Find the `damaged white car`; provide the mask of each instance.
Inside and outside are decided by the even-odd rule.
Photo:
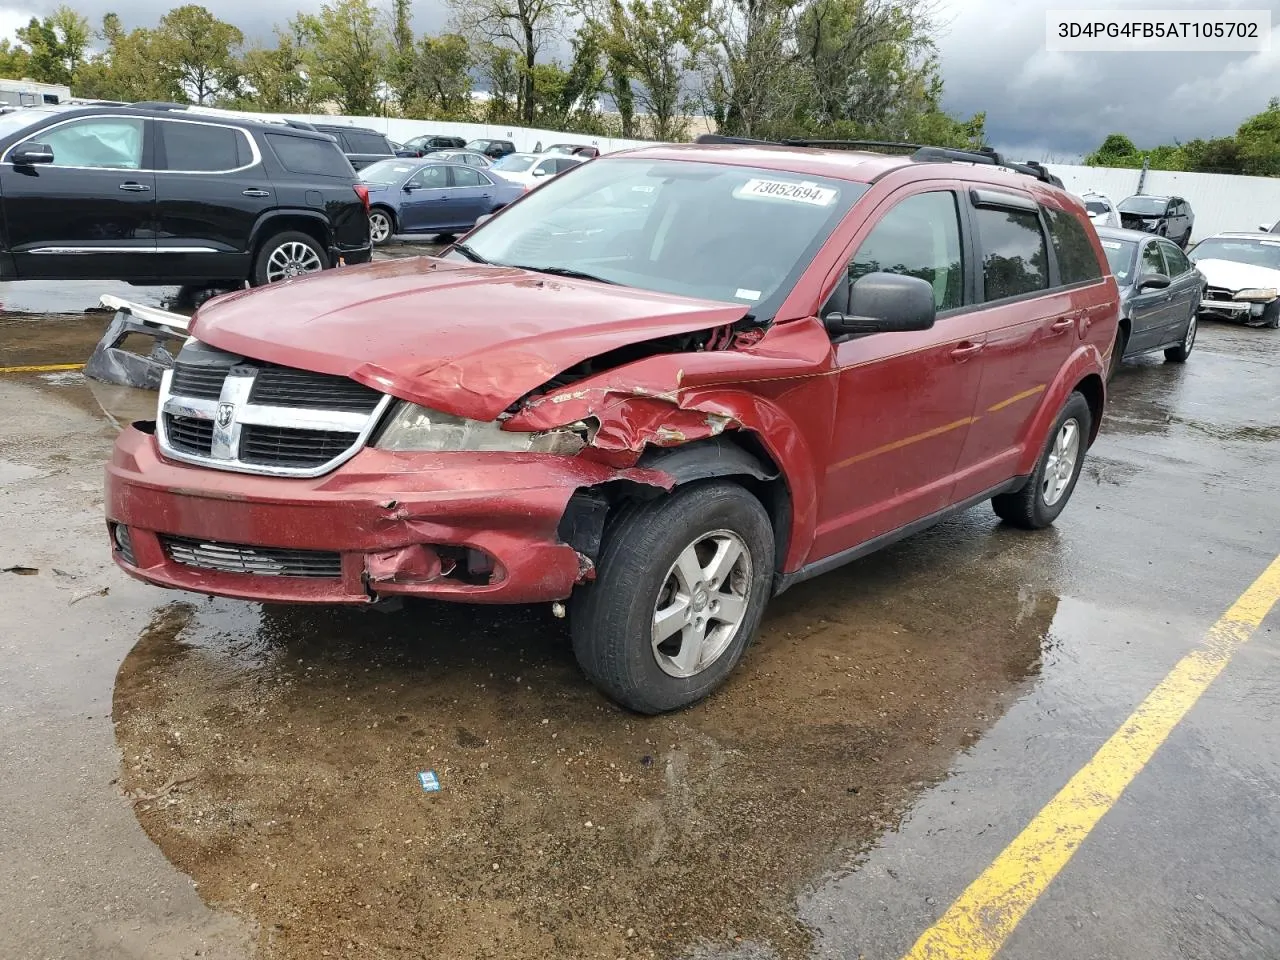
[[[1207,280],[1207,287],[1201,303],[1201,316],[1239,321],[1272,329],[1280,328],[1280,237],[1259,233],[1223,233],[1200,242],[1187,254]]]

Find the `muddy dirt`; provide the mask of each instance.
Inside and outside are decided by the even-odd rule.
[[[811,878],[847,863],[864,842],[893,827],[901,810],[997,717],[1035,671],[1057,598],[1016,588],[1021,538],[991,531],[983,599],[962,612],[941,602],[958,585],[942,583],[929,558],[934,545],[959,533],[950,523],[904,547],[787,593],[775,603],[759,640],[724,691],[690,711],[653,720],[631,716],[601,699],[578,674],[565,632],[545,608],[495,611],[417,604],[395,614],[274,608],[214,599],[166,607],[121,667],[113,702],[123,779],[146,831],[174,863],[194,877],[205,900],[258,920],[263,957],[673,957],[701,943],[761,945],[784,957],[803,957],[810,934],[795,918],[793,899]],[[434,769],[443,789],[424,793],[417,773]],[[992,525],[985,517],[963,521],[969,536]]]

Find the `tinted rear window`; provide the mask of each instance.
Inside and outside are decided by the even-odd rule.
[[[285,169],[293,173],[338,177],[353,179],[355,174],[349,163],[336,144],[331,141],[271,133],[266,133],[265,137]]]
[[[1067,285],[1101,279],[1102,272],[1089,237],[1084,227],[1076,217],[1067,212],[1045,207],[1051,236],[1059,266],[1061,284]]]
[[[229,171],[245,164],[240,157],[247,152],[247,147],[240,145],[244,135],[232,128],[202,124],[163,121],[158,124],[166,161],[166,169],[176,171]]]
[[[1030,293],[1048,288],[1047,250],[1038,215],[1029,211],[981,208],[976,211],[978,235],[985,285],[985,301],[989,302]]]
[[[345,139],[353,153],[364,154],[389,154],[393,153],[385,137],[368,133],[344,131]]]

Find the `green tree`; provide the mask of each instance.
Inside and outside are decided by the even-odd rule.
[[[622,138],[635,138],[634,120],[635,110],[635,100],[631,77],[624,63],[610,53],[607,57],[606,71],[609,91],[619,116],[621,127],[620,131]]]
[[[516,113],[525,124],[532,124],[536,110],[536,93],[534,87],[534,71],[540,53],[548,42],[561,35],[565,18],[569,10],[569,0],[450,0],[459,30],[478,46],[513,52],[518,69],[518,89],[516,95]]]
[[[523,88],[523,74],[515,51],[492,43],[482,43],[478,46],[477,66],[482,79],[487,84],[489,95],[484,108],[485,120],[495,123],[507,123],[520,118],[520,99]]]
[[[7,78],[20,79],[30,76],[30,53],[22,46],[13,44],[8,38],[0,39],[0,74]]]
[[[242,78],[240,95],[231,104],[241,109],[283,112],[308,112],[316,106],[315,92],[307,73],[302,38],[297,33],[277,29],[275,48],[258,47],[247,51],[241,59],[239,70]]]
[[[26,27],[18,28],[15,32],[17,39],[26,46],[28,53],[26,72],[35,81],[69,85],[77,71],[85,62],[91,37],[91,31],[87,19],[70,7],[63,5],[56,8],[51,15],[42,19],[32,18]]]
[[[554,64],[538,64],[534,69],[534,85],[535,99],[538,106],[536,120],[541,126],[559,129],[570,129],[582,132],[599,132],[601,126],[597,105],[597,99],[604,85],[604,71],[601,65],[602,52],[595,31],[588,28],[580,31],[573,40],[573,56],[567,68]]]
[[[82,96],[131,102],[150,100],[173,101],[185,99],[181,78],[172,65],[161,61],[157,47],[155,31],[141,28],[125,33],[117,15],[109,13],[104,16],[102,28],[96,36],[105,43],[105,50],[78,68],[75,80],[77,93]]]
[[[1113,133],[1106,137],[1098,149],[1085,157],[1085,164],[1091,166],[1099,166],[1129,168],[1141,167],[1143,159],[1142,155],[1132,141],[1125,134]]]
[[[467,38],[460,34],[447,33],[437,36],[427,36],[420,39],[416,47],[411,65],[413,97],[408,115],[442,119],[465,120],[470,118],[473,106],[471,97],[472,83],[470,72],[476,59]]]
[[[1226,137],[1207,140],[1194,139],[1182,146],[1188,170],[1199,172],[1237,174],[1242,173],[1239,146],[1234,137]]]
[[[369,0],[332,0],[323,4],[318,14],[299,14],[291,24],[305,42],[305,65],[316,86],[319,98],[335,100],[344,113],[352,115],[374,115],[380,111],[379,91],[386,76],[388,41],[388,32],[378,11]]]
[[[391,46],[387,66],[387,77],[389,85],[402,111],[408,111],[411,104],[419,97],[418,82],[422,72],[417,69],[417,53],[412,26],[411,0],[393,0],[391,38]]]
[[[1239,128],[1235,138],[1238,145],[1241,172],[1247,175],[1260,176],[1280,176],[1280,98],[1272,98],[1264,111],[1247,119]]]
[[[616,76],[619,70],[627,79],[627,92],[646,116],[649,135],[660,141],[685,139],[689,104],[687,76],[698,64],[711,39],[708,22],[709,0],[608,0],[599,16],[604,46]],[[631,121],[624,118],[624,127]],[[630,86],[633,78],[637,86]]]
[[[238,50],[244,38],[239,28],[218,19],[203,6],[189,4],[172,9],[162,17],[154,34],[154,45],[160,66],[178,75],[184,91],[195,104],[208,104],[223,96],[234,96],[240,81]]]
[[[794,53],[796,0],[713,0],[709,18],[713,39],[703,70],[703,84],[708,108],[720,131],[729,135],[768,136],[792,127],[800,114],[811,84]]]

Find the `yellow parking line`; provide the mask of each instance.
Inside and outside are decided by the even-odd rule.
[[[54,364],[0,367],[0,374],[35,373],[80,370],[84,367],[84,363],[70,363],[66,364]]]
[[[1249,639],[1280,597],[1280,560],[1278,556],[1209,631],[1202,645],[1184,657],[1136,709],[1113,736],[950,907],[938,922],[920,937],[903,960],[991,960],[1008,936],[1179,722],[1221,672],[1239,646]]]

